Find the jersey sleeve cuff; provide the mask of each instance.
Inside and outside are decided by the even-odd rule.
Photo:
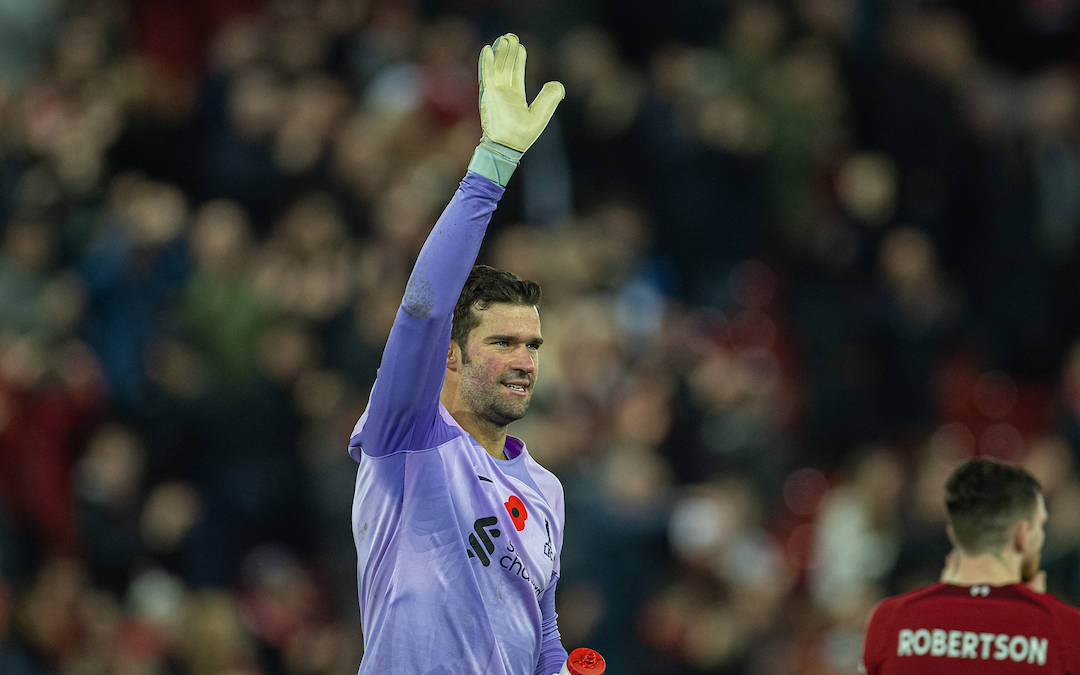
[[[505,187],[518,164],[523,153],[493,142],[485,138],[476,148],[468,167],[468,171],[484,176],[501,187]]]

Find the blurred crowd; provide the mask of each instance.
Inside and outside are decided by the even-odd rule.
[[[349,516],[355,467],[346,451],[416,252],[461,177],[479,135],[474,60],[481,44],[510,29],[529,47],[529,95],[550,78],[565,83],[568,97],[513,179],[491,227],[480,260],[542,282],[545,343],[540,385],[530,414],[511,429],[565,484],[567,523],[558,605],[564,644],[601,650],[612,674],[852,674],[869,610],[879,598],[937,579],[946,551],[941,488],[952,467],[976,453],[1024,462],[1045,485],[1050,515],[1044,563],[1055,595],[1080,604],[1080,152],[1080,1],[855,0],[518,2],[490,0],[0,0],[0,673],[7,675],[337,675],[355,672],[362,651]]]

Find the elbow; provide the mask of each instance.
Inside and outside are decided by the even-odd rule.
[[[434,306],[434,294],[431,284],[426,280],[413,277],[409,279],[401,305],[401,309],[409,316],[416,319],[424,319],[431,316]]]

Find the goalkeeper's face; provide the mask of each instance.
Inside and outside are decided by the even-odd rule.
[[[535,306],[494,303],[484,310],[475,310],[480,317],[480,322],[469,334],[463,351],[460,375],[460,396],[475,415],[497,426],[504,426],[524,416],[528,408],[539,371],[539,352],[542,341],[538,311]]]

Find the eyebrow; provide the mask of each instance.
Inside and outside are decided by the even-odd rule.
[[[544,341],[542,337],[538,336],[524,340],[519,339],[518,336],[497,334],[487,336],[486,340],[491,341],[525,342],[539,344],[537,345],[542,345]]]

